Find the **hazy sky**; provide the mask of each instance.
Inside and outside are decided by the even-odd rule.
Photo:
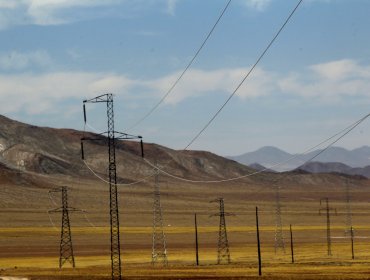
[[[82,100],[109,92],[115,93],[115,130],[124,131],[151,109],[166,92],[186,66],[202,42],[226,4],[225,0],[0,0],[0,114],[36,125],[83,129]],[[320,142],[370,112],[370,0],[305,0],[273,46],[231,101],[209,128],[190,148],[212,151],[222,155],[237,155],[267,145],[277,146],[290,152],[299,152]],[[152,142],[178,149],[184,148],[232,92],[269,42],[298,1],[294,0],[233,0],[218,26],[193,65],[163,104],[146,120],[129,132],[142,135],[146,142]],[[370,119],[336,145],[350,148],[370,144]],[[105,107],[101,104],[88,106],[88,123],[98,130],[105,131],[106,123]]]

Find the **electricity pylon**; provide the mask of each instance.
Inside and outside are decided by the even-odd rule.
[[[162,262],[165,266],[168,263],[167,258],[166,240],[163,228],[162,210],[161,206],[160,193],[159,174],[159,171],[160,170],[156,169],[155,180],[154,196],[153,211],[153,224],[152,247],[152,264]]]
[[[282,226],[281,211],[280,193],[280,189],[278,185],[276,183],[275,188],[275,199],[276,203],[275,207],[275,221],[276,225],[275,232],[275,254],[276,254],[278,250],[282,250],[285,254],[285,244],[284,239]]]
[[[329,200],[327,197],[325,198],[320,199],[320,205],[322,205],[322,201],[325,201],[326,203],[326,207],[320,208],[319,211],[319,215],[321,215],[321,211],[325,211],[326,212],[327,228],[327,254],[328,256],[332,256],[331,245],[331,237],[330,218],[330,210],[334,210],[336,215],[337,213],[335,208],[330,208],[329,205]]]
[[[225,216],[229,216],[234,215],[229,213],[225,213],[224,208],[224,200],[223,198],[219,198],[217,199],[209,202],[219,202],[219,213],[211,215],[212,216],[219,216],[220,218],[219,228],[218,249],[218,253],[217,264],[221,264],[223,263],[230,264],[231,261],[230,256],[229,244],[228,242],[226,225]]]
[[[350,186],[348,180],[346,183],[346,225],[345,234],[351,236],[352,232],[352,226],[353,228],[352,222],[352,218],[351,201]]]
[[[71,264],[74,269],[75,267],[75,262],[74,258],[72,240],[71,233],[69,216],[69,212],[78,211],[82,211],[68,206],[68,195],[66,186],[62,186],[53,189],[49,191],[49,193],[56,192],[61,192],[62,196],[62,207],[47,211],[50,213],[62,212],[61,235],[60,245],[60,249],[59,268],[61,268],[67,261]]]
[[[116,157],[116,140],[141,139],[141,136],[135,136],[124,133],[118,132],[114,130],[113,94],[109,93],[87,100],[83,100],[84,121],[86,125],[86,114],[85,103],[106,103],[107,107],[108,130],[100,135],[105,135],[108,145],[108,158],[109,162],[108,166],[110,203],[110,225],[111,247],[111,266],[112,270],[111,272],[112,280],[121,280],[121,267],[120,244],[119,217],[118,195],[117,186]],[[81,138],[81,148],[82,158],[84,161],[84,156],[83,141],[88,140],[97,141],[102,140],[101,136],[96,138]],[[143,157],[143,145],[141,140],[141,151]]]

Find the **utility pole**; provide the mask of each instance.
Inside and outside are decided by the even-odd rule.
[[[294,257],[294,250],[293,235],[292,226],[290,223],[290,239],[291,255],[291,262],[293,263],[295,262]]]
[[[285,254],[285,244],[283,234],[282,224],[281,213],[280,191],[280,188],[276,183],[275,188],[275,221],[276,225],[275,232],[275,254],[276,254],[278,250],[282,250]]]
[[[84,119],[85,125],[87,119],[85,105],[87,103],[106,103],[107,109],[107,122],[108,130],[101,134],[99,134],[97,138],[81,138],[81,151],[83,161],[84,159],[84,153],[83,144],[85,140],[99,141],[103,140],[107,141],[108,147],[108,156],[109,164],[108,162],[110,205],[110,226],[111,248],[111,266],[112,270],[111,272],[112,280],[121,280],[121,267],[120,244],[119,217],[118,195],[117,186],[116,157],[116,140],[142,139],[142,137],[119,132],[114,130],[113,94],[109,93],[87,100],[83,100],[83,105]],[[143,145],[141,140],[141,146],[142,158],[143,156]],[[102,135],[106,136],[106,138],[102,139]]]
[[[48,211],[48,213],[57,213],[61,212],[62,214],[61,230],[60,249],[59,268],[62,268],[65,263],[68,262],[75,268],[75,261],[74,257],[71,233],[69,216],[69,212],[78,211],[82,211],[68,206],[68,195],[66,186],[62,186],[53,189],[48,192],[50,193],[61,192],[62,202],[62,206],[58,208]]]
[[[321,215],[321,212],[324,211],[326,212],[327,228],[327,252],[328,256],[332,256],[331,245],[331,238],[330,219],[330,210],[334,210],[336,215],[336,213],[337,213],[335,208],[330,208],[329,205],[329,200],[327,197],[325,198],[320,199],[320,205],[322,205],[322,201],[325,201],[326,203],[326,207],[320,208],[319,211],[319,215]]]
[[[351,228],[351,249],[352,259],[353,261],[355,257],[354,252],[354,231],[352,226]]]
[[[260,240],[259,223],[258,208],[256,205],[256,233],[257,241],[258,259],[258,275],[261,276],[262,274],[262,266],[261,253]]]
[[[224,208],[224,200],[223,198],[219,198],[217,199],[209,202],[219,202],[219,213],[211,215],[212,216],[219,216],[220,218],[219,228],[218,249],[218,253],[217,264],[225,263],[229,265],[231,261],[230,256],[229,244],[228,242],[226,225],[225,216],[229,216],[234,215],[229,213],[225,213]]]
[[[156,169],[155,180],[154,198],[153,209],[153,219],[152,252],[152,265],[161,261],[165,266],[168,264],[167,257],[166,240],[163,228],[162,210],[161,206],[160,193],[159,174],[159,171],[160,170]]]
[[[198,243],[198,230],[197,219],[197,215],[195,212],[194,216],[195,232],[195,241],[196,257],[196,265],[199,266],[199,251],[198,253],[199,248]]]

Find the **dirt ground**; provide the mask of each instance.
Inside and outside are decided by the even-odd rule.
[[[152,189],[148,186],[120,189],[120,210],[122,271],[123,279],[370,279],[370,206],[368,199],[370,192],[370,182],[365,180],[351,186],[351,221],[354,228],[354,261],[352,258],[350,237],[345,232],[348,225],[348,205],[346,201],[346,189],[343,180],[334,181],[325,177],[318,186],[308,188],[309,184],[296,184],[293,179],[280,189],[282,222],[285,251],[279,248],[275,253],[276,207],[276,193],[273,187],[237,184],[222,186],[163,185],[161,198],[168,255],[168,266],[151,265],[152,239]],[[62,269],[58,269],[61,214],[47,214],[48,210],[60,207],[60,197],[48,197],[48,190],[5,186],[1,193],[3,206],[0,210],[0,277],[25,277],[36,280],[77,279],[110,279],[110,251],[108,193],[106,186],[87,184],[72,184],[70,195],[70,205],[87,212],[72,212],[70,218],[76,269],[67,262]],[[218,213],[219,206],[209,201],[219,197],[225,197],[225,211],[232,214],[225,216],[232,264],[217,265],[217,252],[219,217],[211,215]],[[325,211],[319,214],[319,209],[326,205],[320,205],[320,198],[330,197],[331,217],[331,242],[332,256],[327,255],[327,232]],[[258,276],[255,213],[255,206],[259,206],[259,213],[262,261],[262,277]],[[197,213],[199,240],[199,267],[195,263],[194,213]],[[293,229],[295,264],[291,263],[290,239],[289,228],[290,223]],[[308,182],[313,178],[305,177],[296,182]],[[325,187],[330,180],[330,187]]]

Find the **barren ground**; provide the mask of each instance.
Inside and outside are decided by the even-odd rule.
[[[275,192],[273,186],[256,186],[251,183],[226,185],[178,185],[174,183],[167,183],[162,185],[162,204],[169,263],[167,267],[151,265],[152,219],[152,188],[148,185],[120,188],[120,209],[123,279],[258,279],[255,225],[255,206],[259,206],[262,250],[262,279],[368,279],[370,271],[370,242],[369,204],[370,182],[351,183],[351,201],[352,221],[355,232],[355,259],[351,260],[351,245],[349,237],[345,235],[346,219],[345,184],[332,184],[328,188],[324,181],[308,189],[304,182],[313,179],[303,174],[296,185],[294,177],[281,187],[282,220],[285,243],[285,250],[274,251],[275,221]],[[70,186],[70,206],[86,210],[86,215],[80,212],[70,213],[76,268],[72,269],[68,263],[60,270],[58,266],[61,214],[47,214],[47,210],[60,207],[60,197],[54,194],[50,200],[47,188],[38,188],[14,186],[4,186],[1,193],[2,201],[0,221],[0,276],[26,277],[33,279],[110,279],[110,259],[108,201],[108,187],[94,182],[79,182],[54,179],[50,186],[64,184]],[[226,217],[232,264],[228,265],[216,265],[219,217],[209,217],[218,211],[218,204],[208,202],[218,197],[225,197],[225,210],[236,215]],[[331,217],[332,256],[327,256],[326,232],[326,216],[318,213],[321,197],[330,197],[330,206],[337,209],[337,216],[333,210]],[[195,266],[194,231],[194,212],[198,213],[200,266]],[[289,231],[289,223],[293,226],[295,263],[291,263]]]

